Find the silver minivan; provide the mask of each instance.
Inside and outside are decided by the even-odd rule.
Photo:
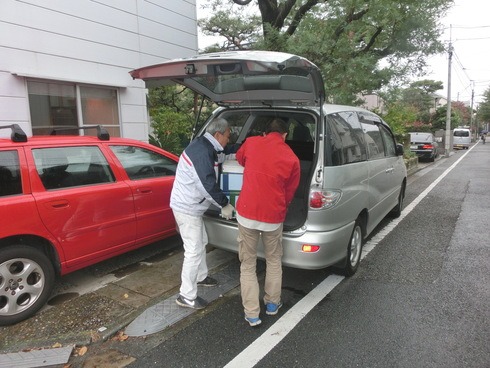
[[[279,116],[290,125],[286,142],[299,158],[301,166],[301,180],[294,199],[289,208],[284,225],[283,244],[284,251],[283,265],[306,269],[317,269],[335,265],[347,275],[355,274],[359,264],[363,241],[388,214],[399,216],[402,210],[407,176],[403,156],[403,145],[397,144],[390,128],[379,116],[363,108],[325,104],[324,82],[317,66],[302,57],[290,54],[264,51],[234,51],[199,55],[191,58],[174,60],[132,71],[132,77],[145,80],[148,87],[166,84],[171,81],[181,84],[213,100],[219,107],[212,113],[207,122],[218,116],[225,118],[231,126],[230,146],[239,146],[247,137],[261,134],[270,120]],[[217,208],[212,208],[204,215],[210,246],[237,252],[237,221],[221,219]],[[232,160],[224,162],[219,180],[233,203],[240,193],[242,167]],[[259,256],[263,258],[263,251],[260,245]],[[198,134],[204,134],[204,126]]]
[[[471,133],[470,129],[464,128],[457,128],[453,130],[453,147],[456,148],[464,149],[468,149],[471,143]]]

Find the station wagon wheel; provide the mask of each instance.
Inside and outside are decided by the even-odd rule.
[[[53,266],[46,255],[35,248],[23,245],[16,245],[0,249],[0,326],[10,325],[26,319],[36,313],[47,301],[52,291],[54,283],[55,275]]]
[[[343,272],[345,276],[350,276],[354,275],[358,268],[360,261],[363,239],[363,234],[361,222],[359,219],[357,219],[354,226],[348,246],[346,263]]]

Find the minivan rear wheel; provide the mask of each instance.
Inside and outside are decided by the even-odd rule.
[[[347,252],[347,256],[345,266],[342,273],[346,276],[351,276],[355,274],[359,266],[361,256],[363,239],[363,232],[361,222],[359,219],[357,219],[354,226],[349,242]]]
[[[400,189],[399,197],[398,198],[398,202],[396,206],[392,209],[390,213],[391,217],[396,218],[400,217],[404,207],[405,187],[405,183],[403,183]]]

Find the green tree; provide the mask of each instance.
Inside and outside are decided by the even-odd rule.
[[[190,138],[190,132],[192,124],[190,117],[186,114],[177,112],[166,106],[161,106],[151,110],[151,124],[152,132],[149,136],[149,142],[154,145],[176,154],[182,153],[183,149]]]
[[[383,119],[389,124],[395,135],[397,141],[401,142],[405,141],[405,138],[408,124],[415,121],[417,116],[417,110],[412,106],[410,106],[399,101],[394,101],[396,102],[391,103],[386,106],[386,113],[382,114]]]
[[[430,109],[434,107],[434,93],[439,90],[443,89],[443,82],[439,81],[429,80],[421,80],[411,83],[402,93],[402,97],[405,102],[412,106],[416,108],[419,114],[425,113],[430,111]]]
[[[471,112],[471,108],[468,106],[463,102],[459,101],[455,101],[451,103],[452,114],[453,113],[456,117],[457,115],[458,126],[470,126]]]
[[[337,103],[359,103],[357,97],[359,93],[378,90],[390,83],[395,83],[411,75],[420,75],[423,71],[427,56],[443,51],[443,46],[439,40],[441,29],[438,22],[452,4],[453,0],[401,0],[397,1],[389,0],[272,0],[237,1],[248,5],[234,5],[228,0],[213,0],[210,5],[216,12],[207,20],[202,20],[200,24],[208,34],[219,35],[228,40],[240,39],[232,44],[237,48],[249,48],[290,52],[304,56],[319,66],[324,74],[329,101]],[[260,13],[260,26],[256,18],[251,18],[249,23],[238,9],[251,7]],[[227,27],[210,27],[219,21]],[[246,43],[248,34],[253,45]]]
[[[387,122],[396,124],[394,129],[397,133],[397,138],[401,140],[401,137],[404,137],[406,132],[419,132],[423,131],[428,132],[435,130],[432,124],[436,113],[432,110],[434,106],[434,92],[442,88],[442,82],[431,80],[421,80],[412,83],[406,88],[396,87],[386,90],[381,96],[385,102],[384,112],[381,112]]]
[[[207,112],[212,110],[213,106],[210,101],[205,101],[202,109],[198,106],[197,95],[192,91],[186,88],[179,86],[167,86],[163,87],[153,88],[149,89],[148,104],[152,131],[149,136],[149,142],[154,145],[179,155],[189,142],[193,133],[193,129],[196,125],[199,127],[207,116],[199,115],[199,112]]]
[[[212,52],[233,49],[241,50],[249,48],[251,44],[257,43],[260,38],[260,31],[261,21],[260,16],[253,14],[247,14],[244,7],[234,7],[233,12],[228,9],[221,9],[218,4],[210,5],[213,15],[207,19],[199,19],[198,24],[203,34],[212,36],[219,35],[223,37],[224,41],[220,44],[212,45],[205,49],[205,52]]]
[[[486,123],[490,122],[490,88],[489,88],[484,92],[483,97],[483,101],[479,104],[477,116],[478,121],[481,123],[481,122]]]
[[[402,90],[401,95],[401,99],[408,105],[412,106],[417,112],[416,120],[424,124],[430,126],[432,122],[434,105],[434,93],[443,88],[443,84],[441,81],[427,80],[420,80],[410,84],[408,88]]]
[[[469,123],[465,124],[463,119],[464,113],[461,111],[464,109],[468,110],[468,108],[463,106],[465,105],[460,102],[451,102],[451,129],[457,128],[458,126],[465,125],[469,125]],[[437,109],[433,120],[432,127],[434,131],[442,129],[446,130],[447,106],[442,106]]]

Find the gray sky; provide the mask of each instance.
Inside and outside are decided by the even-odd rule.
[[[455,0],[455,5],[449,12],[442,22],[446,26],[443,40],[447,45],[451,39],[454,51],[451,66],[451,101],[471,102],[472,89],[474,91],[474,106],[481,102],[483,92],[490,87],[490,0]],[[444,54],[430,59],[431,73],[427,75],[428,79],[440,80],[444,82],[445,89],[439,93],[446,98],[448,81],[448,55]]]

